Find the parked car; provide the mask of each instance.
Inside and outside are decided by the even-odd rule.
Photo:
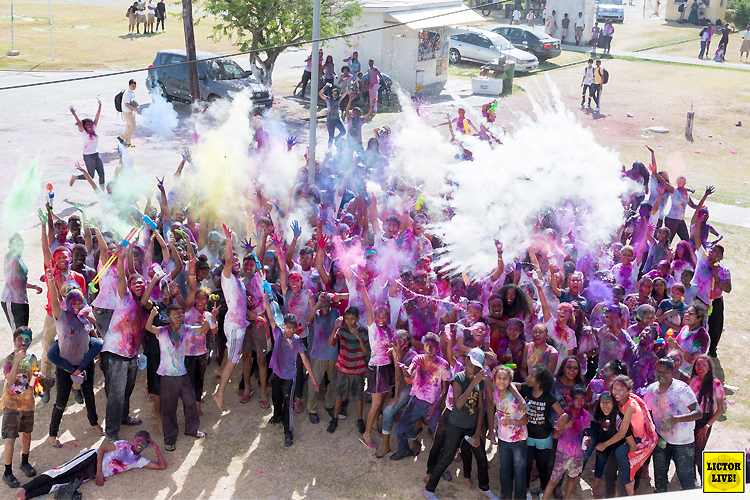
[[[478,28],[466,27],[452,27],[449,43],[449,61],[454,64],[463,60],[467,60],[482,63],[488,63],[496,60],[503,55],[507,60],[515,62],[515,72],[527,72],[538,67],[539,62],[535,55],[516,48],[505,38],[494,32]]]
[[[624,6],[623,0],[597,0],[597,20],[600,21],[612,20],[614,22],[624,22]]]
[[[213,53],[198,51],[196,55],[197,59],[217,58],[209,60],[197,62],[200,92],[200,100],[209,102],[221,99],[231,99],[233,95],[247,88],[251,89],[254,112],[260,112],[272,106],[273,98],[272,91],[252,76],[252,72],[244,70],[233,60]],[[187,61],[186,50],[165,50],[158,52],[152,65],[149,66],[146,84],[148,89],[158,89],[168,102],[174,100],[190,103],[191,99],[187,64],[169,66]]]
[[[540,29],[523,26],[501,26],[491,30],[507,39],[517,48],[534,55],[540,60],[546,60],[561,55],[561,44],[560,40],[552,37]]]

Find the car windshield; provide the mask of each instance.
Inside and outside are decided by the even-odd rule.
[[[212,80],[229,80],[245,78],[246,77],[246,73],[237,63],[230,59],[226,58],[207,60],[202,62],[207,72]]]
[[[493,33],[491,40],[496,49],[503,51],[504,50],[512,50],[513,46],[507,39],[500,35]]]
[[[614,5],[620,6],[624,4],[623,3],[622,0],[599,0],[600,5],[601,4]]]

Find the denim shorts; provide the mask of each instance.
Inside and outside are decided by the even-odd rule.
[[[547,438],[541,439],[537,439],[529,437],[527,439],[527,447],[533,447],[540,450],[552,449],[553,445],[553,437],[551,433]]]

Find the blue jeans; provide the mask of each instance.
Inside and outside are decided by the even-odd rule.
[[[706,52],[707,46],[707,45],[706,41],[700,41],[701,47],[699,58],[701,58],[701,60]]]
[[[329,137],[328,144],[329,149],[332,146],[333,142],[346,134],[346,130],[341,120],[337,118],[337,119],[327,121],[327,128]],[[340,131],[340,134],[335,136],[335,132],[336,130]]]
[[[657,493],[666,492],[668,483],[668,473],[670,461],[674,459],[676,471],[682,490],[689,490],[695,488],[694,458],[695,442],[687,444],[679,445],[666,444],[666,448],[662,449],[658,446],[654,449],[653,456],[655,492]]]
[[[522,500],[526,498],[526,477],[527,445],[526,440],[514,442],[507,442],[500,440],[498,442],[498,455],[501,463],[500,474],[501,492],[500,497],[504,499],[511,499]]]
[[[390,434],[393,426],[394,417],[398,411],[406,406],[409,401],[410,397],[409,393],[412,387],[406,384],[401,390],[397,401],[392,405],[386,405],[383,409],[382,433],[386,435]]]
[[[618,464],[622,483],[626,485],[631,482],[630,475],[631,477],[631,472],[630,463],[628,458],[628,454],[630,450],[628,443],[624,442],[614,450]],[[641,438],[634,437],[636,445],[641,442]],[[606,464],[606,459],[603,463]]]
[[[89,349],[81,362],[77,367],[72,365],[69,361],[61,357],[58,340],[54,342],[48,351],[46,358],[56,366],[70,373],[73,373],[77,370],[83,371],[93,362],[95,358],[100,352],[104,343],[100,339],[91,337],[89,340]]]
[[[436,411],[432,419],[428,419],[428,414],[432,404],[421,400],[412,395],[395,430],[397,438],[398,448],[398,453],[403,456],[408,456],[410,449],[407,438],[416,439],[417,434],[414,428],[414,424],[422,418],[428,420],[430,427],[434,430],[441,413]]]

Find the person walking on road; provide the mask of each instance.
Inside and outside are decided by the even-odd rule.
[[[515,25],[520,25],[521,13],[520,8],[521,7],[517,6],[516,7],[512,14],[512,20],[513,18],[512,24]]]
[[[591,100],[594,95],[594,85],[593,85],[595,81],[594,74],[595,69],[593,65],[593,59],[588,59],[588,63],[584,70],[583,77],[581,85],[582,89],[582,93],[581,108],[583,108],[587,91],[588,91],[588,107],[591,107]]]
[[[594,82],[593,88],[594,92],[594,98],[596,106],[593,110],[595,112],[600,112],[600,101],[604,83],[603,78],[603,70],[601,67],[601,60],[597,59],[595,63]],[[591,93],[591,87],[590,90]]]
[[[131,138],[136,128],[136,121],[135,116],[138,108],[138,104],[135,98],[136,81],[132,78],[129,82],[128,89],[124,92],[122,100],[122,106],[123,108],[122,115],[126,125],[125,131],[118,137],[119,141],[129,147],[134,147],[131,143]]]
[[[535,19],[534,12],[533,8],[528,10],[530,11],[526,14],[527,25],[533,28]]]

